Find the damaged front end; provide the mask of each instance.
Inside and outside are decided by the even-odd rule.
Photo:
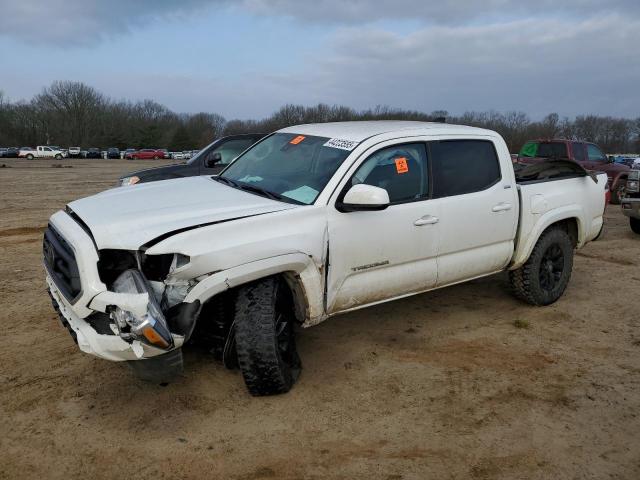
[[[98,250],[88,229],[61,211],[53,217],[43,239],[43,255],[50,295],[63,324],[70,332],[82,351],[111,361],[127,361],[141,378],[156,381],[165,381],[182,372],[182,346],[192,334],[201,306],[199,300],[189,303],[182,301],[196,282],[174,278],[173,273],[189,263],[189,258],[181,254],[147,255],[142,251]]]

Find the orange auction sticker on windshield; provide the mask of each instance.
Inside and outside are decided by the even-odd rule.
[[[292,144],[296,145],[302,142],[306,137],[302,135],[299,135],[290,141],[289,143]]]
[[[399,174],[405,173],[409,171],[408,167],[407,160],[404,156],[399,158],[395,159],[395,164],[398,175]]]

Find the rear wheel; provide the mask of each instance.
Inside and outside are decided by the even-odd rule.
[[[243,287],[238,291],[234,327],[238,362],[246,385],[250,393],[255,396],[272,395],[288,392],[296,381],[301,369],[301,363],[296,349],[294,325],[295,317],[290,292],[285,283],[277,277],[270,277]]]
[[[60,154],[56,154],[55,157],[55,159],[59,159],[58,160],[62,159],[62,156]]]
[[[34,158],[35,157],[31,154],[27,154],[29,155],[26,155],[26,158],[29,160],[33,160]]]
[[[158,157],[157,155],[153,157],[154,160],[158,160],[159,159],[159,155]]]
[[[567,232],[560,228],[553,228],[542,234],[527,261],[522,267],[514,271],[509,272],[510,282],[515,295],[520,299],[530,304],[539,306],[552,304],[561,297],[565,290],[570,279],[573,261],[573,244]]]
[[[630,226],[633,232],[637,234],[640,234],[640,219],[636,218],[630,217]]]

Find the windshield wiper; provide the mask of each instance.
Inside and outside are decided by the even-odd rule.
[[[234,188],[257,194],[264,197],[288,203],[292,203],[296,204],[305,205],[304,203],[297,200],[262,188],[257,186],[235,181],[225,177],[216,176],[218,177],[213,177],[214,180],[224,183]]]
[[[214,175],[213,180],[224,183],[234,188],[240,188],[240,184],[235,181],[227,178],[225,177],[215,176]]]
[[[238,184],[240,189],[258,194],[262,196],[276,200],[283,201],[284,197],[281,195],[274,192],[269,191],[259,187],[242,183]]]

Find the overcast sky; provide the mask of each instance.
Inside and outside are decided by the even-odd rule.
[[[570,116],[587,113],[640,117],[640,0],[458,0],[435,2],[420,0],[65,0],[0,0],[0,87],[11,100],[27,99],[55,80],[83,81],[115,99],[153,99],[178,112],[216,111],[228,118],[261,118],[286,103],[314,104],[320,102],[346,105],[359,109],[383,105],[429,112],[442,109],[458,114],[470,110],[522,110],[537,118],[551,111]]]

